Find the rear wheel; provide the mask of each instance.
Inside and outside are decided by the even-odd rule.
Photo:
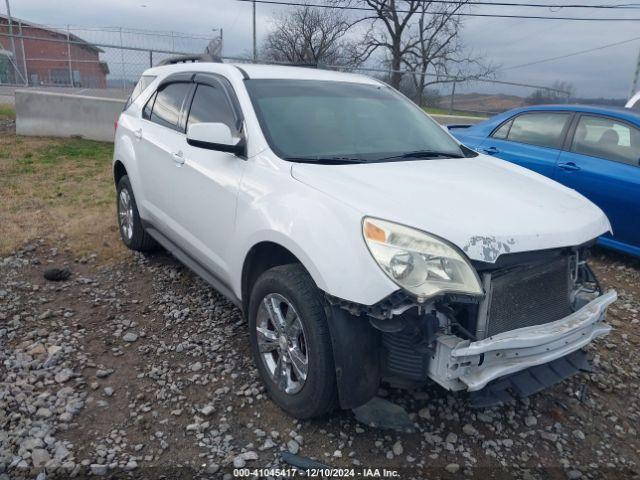
[[[331,342],[321,294],[311,278],[300,264],[292,264],[272,268],[261,275],[256,282],[251,293],[249,312],[250,337],[252,352],[261,377],[271,398],[286,412],[300,419],[320,416],[331,412],[337,406],[337,391]]]
[[[151,251],[157,249],[157,242],[144,230],[138,211],[137,206],[131,185],[128,176],[124,175],[118,182],[117,187],[117,211],[119,231],[123,242],[129,249],[137,251]]]

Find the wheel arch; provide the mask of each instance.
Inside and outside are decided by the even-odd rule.
[[[253,286],[260,275],[269,269],[278,266],[290,264],[300,264],[309,272],[300,259],[292,252],[287,248],[276,242],[272,241],[261,241],[250,248],[244,260],[241,275],[241,296],[243,312],[247,315],[250,295]]]
[[[116,160],[113,165],[113,173],[115,185],[117,185],[120,180],[123,176],[128,175],[128,173],[125,166],[124,165],[120,160]]]

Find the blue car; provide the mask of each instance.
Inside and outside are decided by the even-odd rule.
[[[640,257],[640,112],[629,109],[575,105],[546,105],[514,109],[472,126],[449,126],[451,133],[465,145],[479,152],[495,156],[535,171],[559,182],[579,192],[599,206],[607,214],[614,232],[601,237],[598,242],[603,246]]]

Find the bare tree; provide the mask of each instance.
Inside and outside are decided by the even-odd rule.
[[[263,56],[268,60],[277,62],[323,64],[332,64],[353,67],[359,63],[359,54],[355,44],[348,37],[348,32],[352,24],[337,10],[314,8],[305,6],[294,9],[287,14],[276,17],[274,24],[275,28],[268,35],[263,46]]]
[[[552,84],[551,89],[541,88],[536,90],[526,98],[526,103],[530,105],[562,103],[566,103],[573,97],[575,88],[570,82],[556,81]]]
[[[370,9],[372,13],[360,20],[369,22],[370,27],[361,45],[363,58],[368,58],[376,51],[383,50],[390,69],[389,83],[396,88],[400,88],[403,76],[402,69],[414,71],[413,80],[415,88],[421,100],[424,90],[431,85],[444,82],[452,77],[459,78],[461,81],[488,75],[495,71],[494,67],[485,64],[481,58],[465,53],[464,47],[460,41],[461,23],[458,13],[467,6],[469,0],[462,0],[450,3],[442,3],[425,0],[331,0],[335,3],[356,4]]]

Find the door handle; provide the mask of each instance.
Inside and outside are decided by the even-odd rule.
[[[573,162],[561,162],[563,163],[558,163],[558,167],[566,171],[580,171],[581,169],[580,167]]]
[[[499,149],[497,147],[493,146],[483,149],[484,152],[490,155],[494,155],[498,153],[499,153]]]
[[[143,133],[142,129],[141,128],[137,130],[133,131],[135,138],[139,140],[142,139]]]
[[[185,163],[185,159],[182,151],[180,151],[172,153],[172,157],[173,159],[176,164],[181,165]]]

